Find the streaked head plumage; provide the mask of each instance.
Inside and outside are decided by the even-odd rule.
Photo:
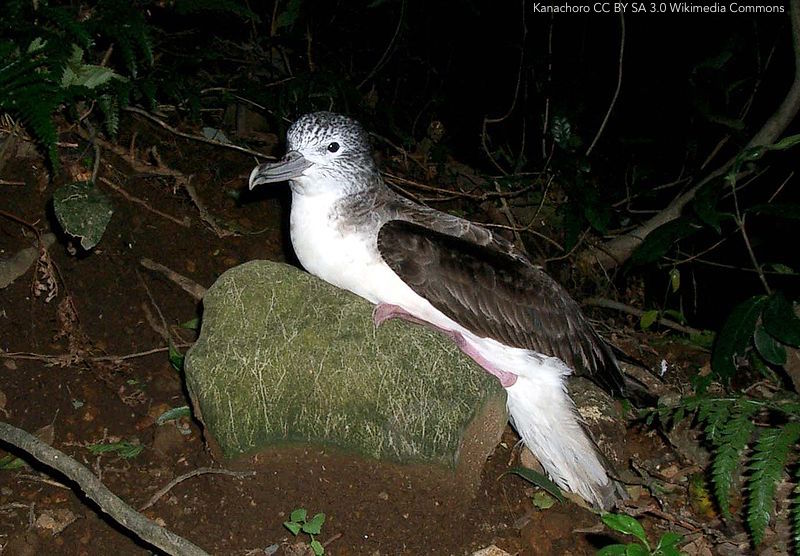
[[[277,181],[291,181],[294,190],[308,189],[315,183],[338,183],[343,190],[356,190],[370,186],[381,178],[373,158],[369,137],[360,123],[350,117],[335,113],[322,111],[303,115],[290,126],[287,132],[287,154],[279,163],[263,164],[251,173],[250,186]]]

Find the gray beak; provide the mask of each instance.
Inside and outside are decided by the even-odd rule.
[[[312,166],[313,163],[304,158],[298,151],[289,151],[280,161],[272,163],[264,163],[256,167],[251,173],[249,180],[249,189],[251,190],[255,187],[262,184],[280,182],[290,180],[301,176],[305,170]]]

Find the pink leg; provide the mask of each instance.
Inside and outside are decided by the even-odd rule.
[[[509,387],[515,383],[517,375],[502,370],[496,367],[489,361],[478,353],[477,349],[466,340],[460,332],[440,328],[409,313],[399,306],[388,304],[378,304],[373,311],[373,321],[376,327],[393,318],[398,318],[433,329],[452,339],[458,348],[472,359],[486,371],[500,380],[502,386]]]

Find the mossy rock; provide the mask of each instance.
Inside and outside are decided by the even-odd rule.
[[[478,480],[482,464],[496,444],[506,422],[504,391],[497,381],[460,352],[454,344],[436,332],[398,320],[389,321],[376,329],[372,320],[373,305],[350,293],[343,291],[289,265],[265,261],[253,261],[226,271],[205,294],[201,336],[185,357],[186,380],[195,408],[222,456],[228,458],[284,444],[322,444],[383,460],[431,463],[465,471],[470,482]]]

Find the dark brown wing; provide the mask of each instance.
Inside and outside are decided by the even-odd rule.
[[[576,371],[589,375],[613,393],[623,393],[623,378],[610,348],[594,330],[577,304],[562,287],[540,269],[508,254],[405,221],[392,220],[381,227],[378,237],[378,249],[385,262],[416,292],[449,317],[477,335],[496,339],[504,344],[559,358]]]
[[[392,219],[401,220],[417,224],[423,227],[445,235],[460,238],[474,244],[491,248],[523,261],[524,257],[512,243],[500,235],[480,225],[459,217],[417,204],[401,196],[394,196],[385,206],[387,211],[392,215]]]

